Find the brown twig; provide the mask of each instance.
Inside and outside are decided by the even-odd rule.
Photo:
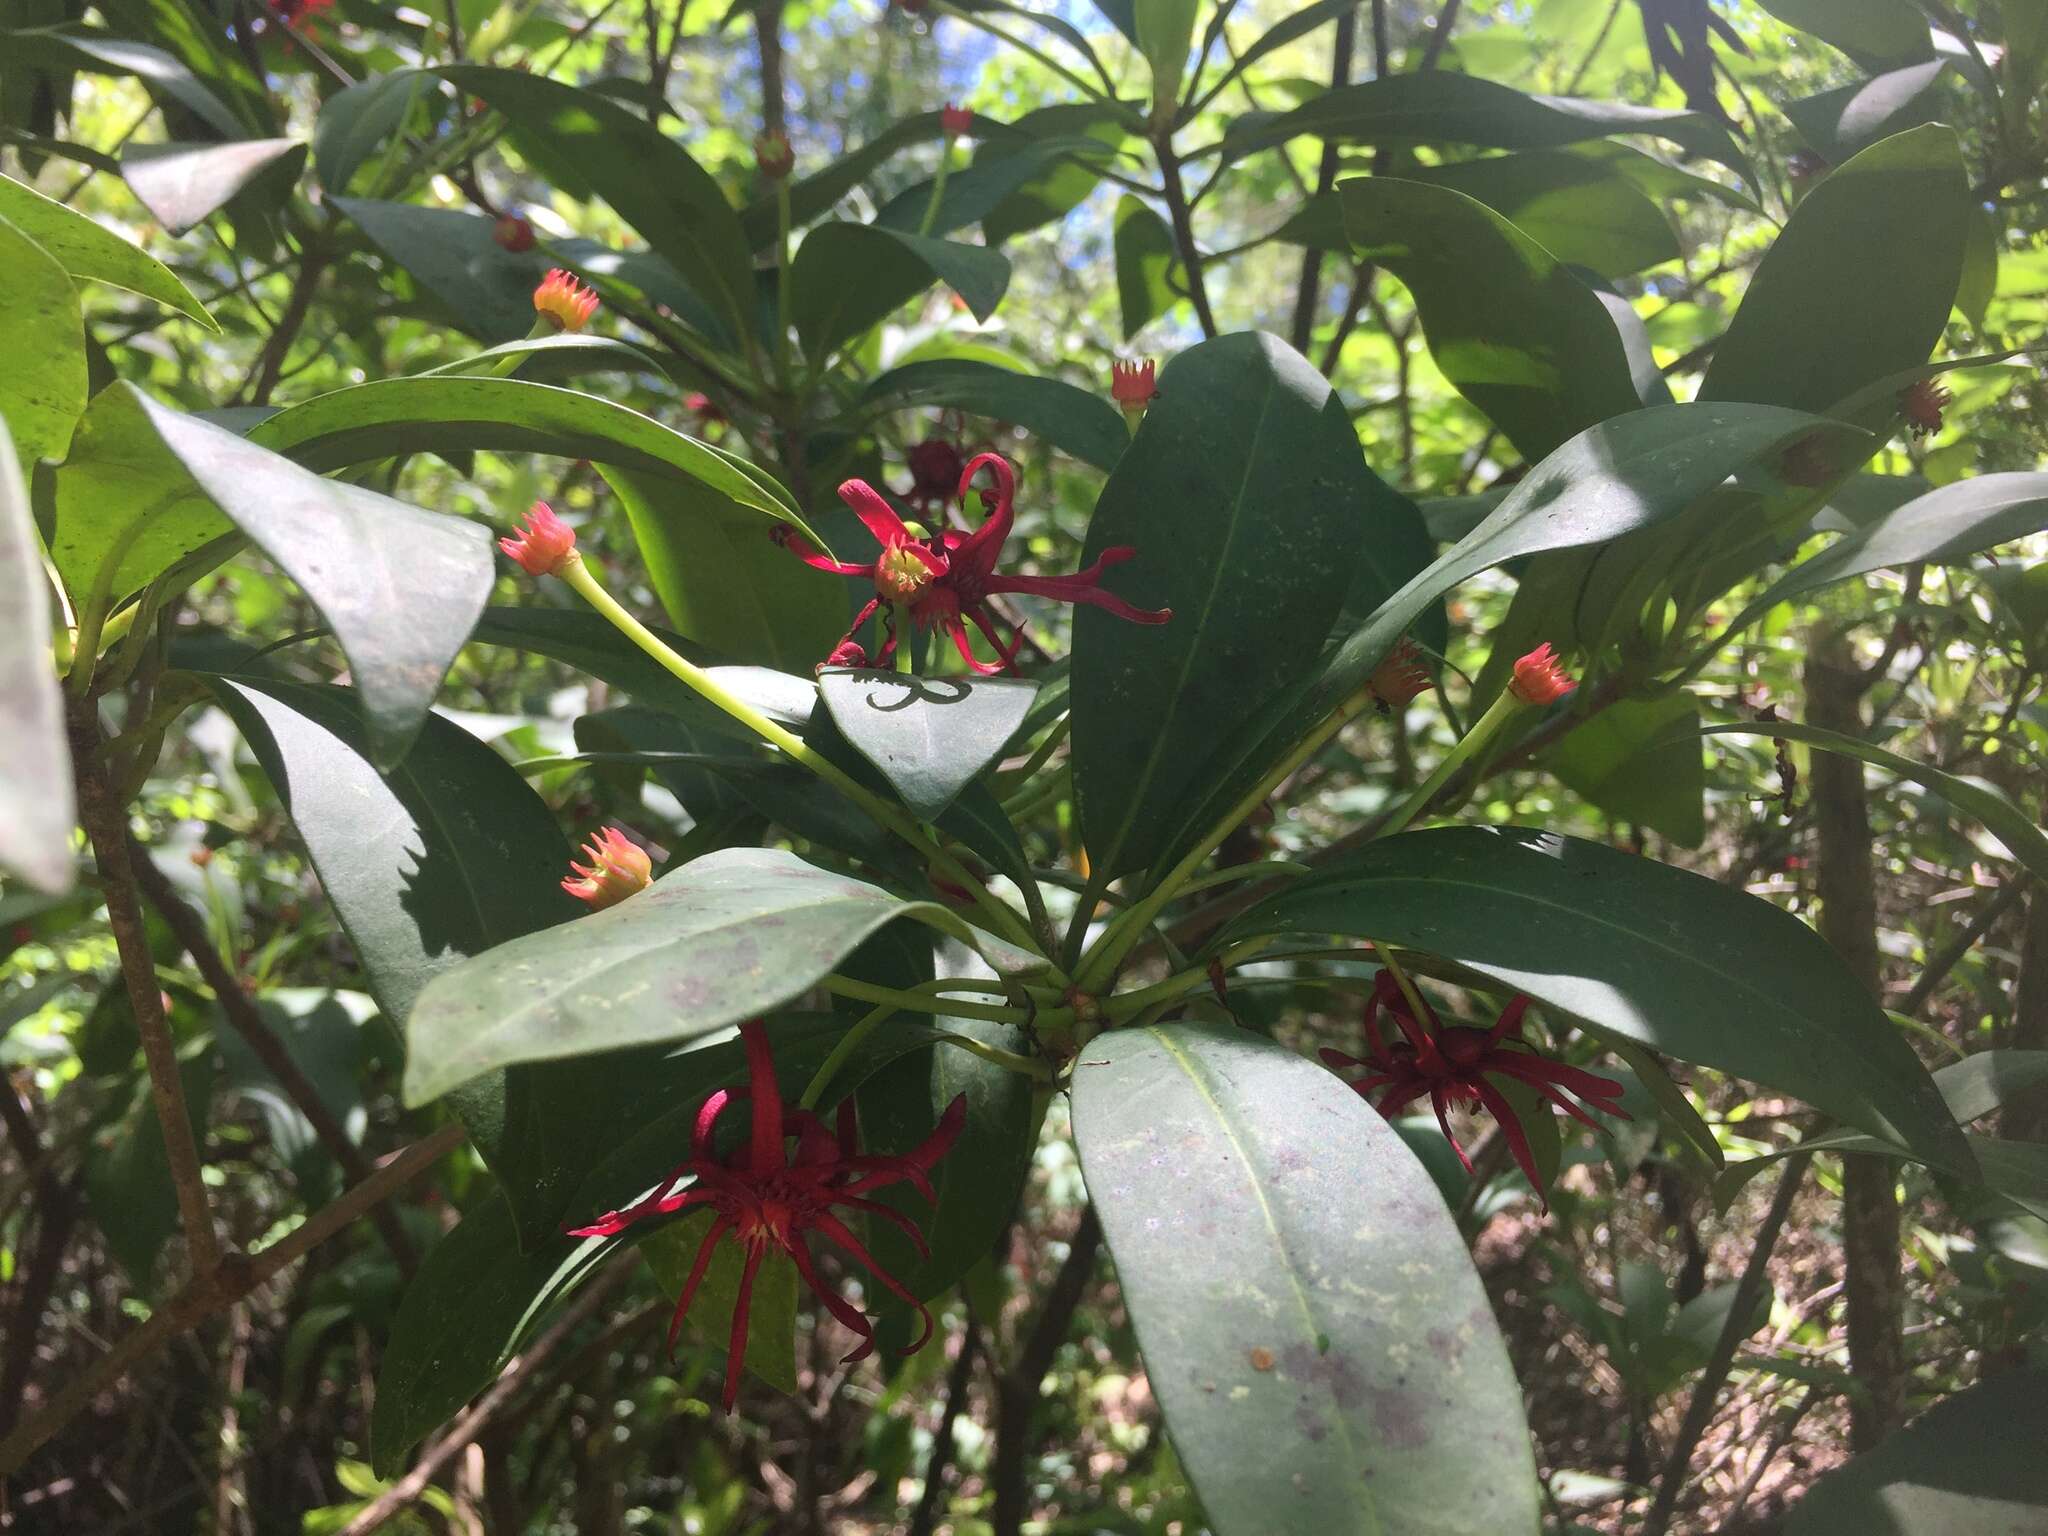
[[[144,849],[131,838],[128,844],[130,862],[140,889],[164,920],[214,994],[224,1016],[302,1114],[351,1186],[371,1176],[371,1164],[263,1018],[213,943],[202,917],[187,904]],[[417,1254],[395,1212],[378,1206],[369,1215],[403,1273],[409,1278],[417,1268]]]
[[[452,1122],[381,1163],[373,1177],[353,1187],[289,1233],[253,1255],[231,1255],[207,1275],[194,1280],[51,1398],[33,1419],[0,1442],[0,1479],[15,1473],[35,1451],[66,1426],[102,1392],[116,1385],[138,1362],[272,1278],[405,1185],[462,1142],[465,1132]]]
[[[1070,1243],[1069,1253],[1051,1287],[1013,1369],[1003,1378],[998,1392],[996,1453],[990,1477],[995,1499],[993,1523],[996,1536],[1019,1536],[1026,1512],[1027,1496],[1025,1469],[1031,1442],[1031,1427],[1043,1380],[1066,1334],[1092,1273],[1103,1233],[1092,1204],[1085,1211]]]
[[[322,247],[310,245],[303,250],[301,263],[285,308],[260,353],[252,378],[248,403],[257,406],[268,405],[277,386],[293,342],[309,317],[316,290],[328,264],[328,256]]]
[[[148,1070],[153,1101],[163,1134],[193,1275],[201,1282],[221,1264],[221,1250],[213,1225],[173,1038],[167,1022],[136,891],[135,875],[128,856],[126,808],[116,800],[107,783],[103,761],[104,741],[93,702],[73,697],[68,704],[78,815],[92,848],[103,886],[103,895]]]
[[[1435,69],[1448,42],[1451,32],[1459,17],[1463,0],[1447,0],[1436,20],[1419,67],[1419,72],[1427,72]]]
[[[1181,163],[1172,146],[1172,126],[1164,123],[1155,132],[1154,143],[1162,175],[1164,196],[1188,281],[1188,292],[1206,338],[1213,339],[1220,333],[1207,291],[1201,255],[1196,244],[1188,202],[1181,174]]]
[[[1693,1452],[1713,1415],[1715,1405],[1766,1285],[1769,1259],[1813,1157],[1810,1152],[1794,1152],[1787,1158],[1777,1186],[1705,1371],[1696,1386],[1657,1483],[1656,1496],[1640,1536],[1666,1536]]]
[[[967,1395],[978,1346],[979,1329],[970,1305],[957,1356],[953,1362],[945,1386],[945,1400],[924,1474],[924,1485],[910,1523],[908,1536],[931,1536],[945,1504],[945,1478],[954,1448],[955,1426]]]
[[[35,1191],[36,1242],[22,1273],[18,1291],[8,1316],[4,1359],[0,1359],[0,1437],[12,1432],[33,1366],[43,1312],[61,1272],[63,1253],[78,1212],[78,1183],[60,1178],[42,1149],[35,1125],[10,1081],[0,1081],[0,1118]]]
[[[1324,253],[1321,247],[1312,245],[1303,251],[1291,329],[1291,341],[1297,351],[1308,352],[1320,295],[1320,276]],[[1334,40],[1331,89],[1340,89],[1350,83],[1356,35],[1357,12],[1351,8],[1338,19]],[[1326,140],[1319,165],[1316,192],[1319,197],[1332,191],[1341,163],[1341,148],[1335,137]]]
[[[1919,978],[1895,1011],[1909,1018],[1915,1016],[1954,968],[1998,921],[2017,904],[2031,883],[2030,877],[2022,873],[2008,881],[1951,942],[1928,960]]]
[[[471,1409],[422,1455],[413,1468],[348,1523],[340,1536],[364,1536],[384,1525],[414,1502],[437,1475],[483,1431],[557,1349],[578,1328],[595,1314],[637,1261],[637,1254],[629,1252],[612,1261],[582,1289],[575,1299],[523,1354],[513,1361]]]

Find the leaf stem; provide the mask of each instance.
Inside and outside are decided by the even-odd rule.
[[[1236,802],[1144,898],[1113,919],[1094,947],[1084,955],[1073,979],[1083,992],[1097,992],[1167,905],[1181,893],[1205,859],[1293,773],[1312,758],[1375,697],[1369,687],[1361,689],[1343,703]]]
[[[1376,837],[1392,836],[1404,829],[1425,810],[1458,770],[1496,736],[1502,727],[1528,707],[1509,689],[1503,689],[1484,714],[1444,757],[1424,782],[1411,793],[1377,830]]]
[[[917,233],[921,236],[929,236],[934,228],[943,200],[952,158],[952,140],[949,135],[942,140],[939,162],[931,191]]]
[[[902,989],[866,982],[830,973],[817,984],[830,994],[873,1004],[887,1004],[896,1008],[1004,1023],[1022,1023],[1028,1018],[1024,1010],[1002,1005],[974,1003],[940,995],[943,991],[964,987],[978,987],[978,983],[946,980],[926,984],[914,989]],[[1041,1011],[1039,1018],[1047,1018],[1047,1012]]]
[[[613,598],[598,581],[585,560],[573,552],[558,574],[586,601],[661,666],[710,703],[834,787],[903,840],[955,884],[968,893],[992,929],[1038,953],[1038,945],[1027,924],[1013,910],[999,900],[905,812],[877,796],[788,730],[728,691],[706,671],[677,653]]]
[[[789,178],[785,176],[776,181],[778,235],[777,304],[775,347],[775,374],[778,385],[787,392],[790,384],[790,363],[789,332],[791,324],[791,260],[792,210]]]

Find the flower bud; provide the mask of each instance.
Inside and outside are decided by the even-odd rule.
[[[516,535],[498,540],[501,550],[530,574],[536,576],[558,574],[575,556],[576,537],[574,531],[543,501],[536,501],[528,513],[524,526]]]
[[[556,330],[571,333],[582,332],[599,306],[599,298],[595,291],[585,286],[566,270],[556,268],[550,270],[534,291],[533,302],[536,312],[552,324]]]
[[[1899,406],[1909,435],[1918,438],[1928,437],[1941,430],[1944,424],[1944,411],[1953,399],[1952,393],[1929,378],[1914,382],[1899,394]]]
[[[536,243],[536,234],[530,222],[522,216],[509,212],[499,216],[494,222],[492,232],[495,243],[508,252],[522,254],[533,249]]]
[[[756,135],[753,144],[759,170],[764,177],[772,181],[782,181],[790,175],[794,167],[794,153],[787,134],[777,128]]]
[[[572,877],[561,881],[564,890],[598,910],[606,909],[647,887],[652,881],[652,863],[646,852],[626,838],[616,826],[606,826],[582,847],[587,864],[570,863]]]
[[[1422,660],[1422,654],[1412,639],[1404,635],[1371,675],[1369,685],[1382,712],[1403,707],[1430,688],[1431,680]]]
[[[1120,360],[1112,361],[1111,398],[1128,417],[1141,416],[1157,396],[1155,361],[1148,359],[1141,364]]]
[[[1530,705],[1546,706],[1574,690],[1576,684],[1563,670],[1550,645],[1546,642],[1514,663],[1509,689],[1515,697]]]
[[[973,132],[974,112],[947,102],[941,113],[942,130],[948,140],[956,139]]]

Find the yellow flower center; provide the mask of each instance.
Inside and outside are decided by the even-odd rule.
[[[907,546],[898,546],[884,552],[877,562],[875,570],[875,584],[879,593],[891,602],[907,602],[929,586],[933,573],[920,556]]]

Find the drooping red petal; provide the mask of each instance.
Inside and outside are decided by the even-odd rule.
[[[976,673],[982,675],[993,675],[1005,670],[1004,662],[984,663],[974,655],[966,626],[958,613],[949,615],[942,621],[964,662]]]
[[[819,1212],[812,1223],[820,1233],[868,1270],[880,1283],[899,1299],[918,1310],[923,1322],[923,1331],[916,1342],[905,1353],[913,1353],[930,1339],[932,1320],[924,1304],[872,1256],[854,1233],[829,1212]]]
[[[914,1221],[902,1212],[881,1202],[846,1195],[834,1199],[833,1204],[859,1210],[888,1221],[902,1231],[924,1260],[929,1261],[931,1255],[928,1241]]]
[[[757,1174],[785,1168],[783,1105],[775,1074],[773,1057],[762,1021],[752,1020],[740,1026],[749,1071],[752,1117],[748,1170]]]
[[[1528,1137],[1511,1103],[1482,1078],[1473,1083],[1481,1101],[1493,1116],[1507,1141],[1512,1155],[1547,1212],[1547,1191],[1537,1169]]]
[[[1170,609],[1148,610],[1138,608],[1099,586],[1107,567],[1132,559],[1136,552],[1132,547],[1117,547],[1104,551],[1091,566],[1067,576],[1049,577],[997,572],[988,577],[984,590],[990,592],[1013,592],[1044,597],[1067,603],[1093,605],[1128,621],[1148,625],[1165,624],[1172,616]]]
[[[872,486],[856,478],[843,482],[837,489],[842,501],[853,510],[877,541],[887,550],[912,543],[912,537],[907,527],[886,500]]]
[[[721,1214],[714,1220],[701,1243],[672,1315],[667,1335],[667,1351],[673,1357],[680,1328],[712,1259],[716,1245],[734,1225],[731,1219]]]
[[[861,1341],[855,1349],[842,1359],[841,1364],[850,1364],[866,1358],[874,1351],[875,1335],[871,1321],[821,1278],[816,1269],[814,1260],[805,1243],[799,1239],[789,1246],[788,1251],[802,1278],[825,1307]]]
[[[1352,1056],[1339,1050],[1325,1047],[1319,1050],[1318,1055],[1325,1065],[1336,1071],[1368,1067],[1374,1064]]]
[[[746,1258],[733,1309],[722,1403],[725,1412],[730,1414],[735,1407],[746,1359],[752,1290],[764,1251],[760,1245],[748,1244]]]
[[[978,594],[992,574],[1014,522],[1015,472],[1006,460],[996,453],[980,453],[968,462],[962,474],[958,493],[964,512],[974,479],[983,467],[993,471],[996,481],[996,504],[978,527],[956,542],[948,539],[949,563],[967,589]]]
[[[1441,1130],[1468,1174],[1473,1173],[1473,1165],[1470,1158],[1451,1129],[1447,1112],[1450,1095],[1444,1086],[1438,1085],[1429,1089],[1431,1102]]]
[[[714,1162],[713,1134],[717,1120],[730,1104],[747,1096],[747,1090],[720,1089],[707,1096],[696,1117],[692,1139],[692,1159],[701,1162]]]
[[[1520,1039],[1522,1021],[1530,1000],[1526,995],[1516,994],[1506,1006],[1488,1032],[1487,1041],[1489,1046],[1497,1045],[1505,1036]]]

